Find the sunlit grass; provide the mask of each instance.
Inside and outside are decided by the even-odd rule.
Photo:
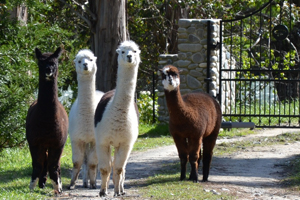
[[[168,125],[153,125],[141,124],[139,128],[139,135],[137,140],[134,146],[133,151],[144,151],[150,149],[156,148],[157,147],[170,145],[174,144],[173,138],[171,136],[169,132]]]
[[[257,126],[276,126],[280,124],[282,126],[284,125],[299,126],[300,116],[300,102],[296,100],[294,101],[278,102],[270,103],[272,104],[258,102],[256,101],[249,103],[243,102],[245,103],[237,103],[228,108],[225,114],[240,115],[238,116],[226,116],[223,118],[227,121],[238,122],[253,122]]]
[[[259,137],[255,138],[255,137],[250,139],[239,141],[234,142],[217,144],[214,150],[214,155],[220,155],[229,154],[238,151],[243,151],[250,147],[257,147],[274,145],[290,143],[297,141],[300,141],[300,133],[298,132],[296,133],[284,133],[276,136],[270,137]]]
[[[285,179],[284,179],[282,183],[291,189],[291,190],[300,192],[300,155],[299,155],[289,164],[291,165],[287,167],[290,172],[288,177]]]
[[[252,130],[244,128],[233,128],[229,130],[228,129],[224,129],[224,130],[219,132],[218,138],[229,138],[245,136],[251,134],[255,134],[258,129]]]

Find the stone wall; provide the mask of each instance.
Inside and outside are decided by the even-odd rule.
[[[205,80],[207,76],[207,24],[208,20],[190,19],[181,19],[178,23],[179,26],[178,31],[178,54],[166,54],[160,55],[159,62],[159,69],[160,69],[169,64],[176,66],[182,71],[180,77],[180,88],[181,94],[184,94],[196,91],[207,91],[206,86],[207,82]],[[215,97],[219,94],[219,50],[212,50],[210,60],[210,71],[212,80],[209,86],[209,94]],[[159,121],[168,123],[169,117],[166,102],[164,95],[164,90],[160,79],[159,78],[158,87]],[[222,85],[222,92],[224,89],[226,95],[223,96],[223,91],[222,94],[222,110],[226,110],[226,105],[230,105],[235,98],[234,94],[225,91],[235,91],[235,85],[225,82]],[[211,40],[212,44],[217,44],[219,41],[219,32],[220,20],[211,20]],[[235,66],[234,59],[230,64],[229,60],[231,55],[225,50],[222,51],[222,69]],[[228,77],[235,77],[235,74],[225,73],[223,71],[223,76]]]

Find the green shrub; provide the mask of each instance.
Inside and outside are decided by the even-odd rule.
[[[153,118],[153,98],[151,93],[149,92],[151,91],[142,91],[139,93],[139,97],[137,100],[137,104],[140,116],[139,120],[140,120],[141,123],[147,124],[154,123]],[[155,105],[155,112],[154,120],[157,121],[158,113],[158,105],[157,101],[158,99],[157,90],[155,93],[154,103]]]
[[[65,31],[55,24],[51,24],[40,22],[33,22],[29,21],[26,26],[22,26],[16,21],[10,20],[5,14],[5,10],[0,10],[0,16],[1,20],[0,27],[0,111],[0,152],[5,148],[18,147],[24,145],[25,141],[25,122],[28,108],[35,98],[38,90],[38,68],[33,50],[38,47],[44,52],[53,52],[59,45],[65,49],[59,61],[59,69],[58,86],[60,89],[59,96],[64,96],[69,85],[75,83],[73,76],[75,70],[72,61],[77,50],[73,46],[74,40],[69,39],[74,36],[71,31]]]

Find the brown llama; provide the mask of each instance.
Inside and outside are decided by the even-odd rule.
[[[38,98],[29,108],[26,120],[26,136],[29,146],[32,159],[32,164],[33,170],[30,184],[30,188],[32,191],[39,181],[39,188],[44,188],[47,178],[48,171],[56,194],[61,193],[62,189],[61,177],[60,160],[67,137],[68,131],[68,116],[63,106],[58,100],[57,84],[58,68],[58,59],[63,49],[59,48],[53,53],[46,53],[42,54],[40,50],[36,47],[35,52],[38,61],[39,73],[39,81]]]
[[[184,180],[186,177],[186,165],[189,160],[191,167],[189,179],[194,182],[198,182],[198,168],[201,158],[201,147],[203,142],[203,182],[207,181],[214,148],[221,124],[221,113],[220,106],[217,101],[207,94],[202,92],[194,92],[181,96],[180,89],[180,77],[178,69],[174,66],[168,65],[161,70],[162,78],[169,115],[169,130],[173,138],[177,148],[180,160],[181,168],[181,173],[180,180]]]

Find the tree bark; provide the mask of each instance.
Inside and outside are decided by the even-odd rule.
[[[11,10],[10,15],[11,19],[15,19],[19,21],[20,21],[21,26],[22,25],[26,25],[28,16],[27,7],[25,5],[22,5],[18,6],[12,9],[14,10]]]
[[[93,13],[97,15],[97,19],[92,23],[90,44],[91,42],[91,49],[94,53],[97,59],[96,89],[106,92],[116,87],[117,60],[117,55],[116,50],[119,44],[127,39],[128,39],[127,29],[126,10],[126,0],[89,0],[90,9]]]

